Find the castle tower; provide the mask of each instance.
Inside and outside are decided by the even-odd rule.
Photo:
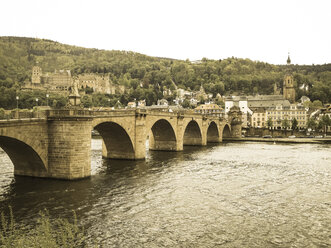
[[[31,80],[32,84],[39,84],[41,83],[42,69],[37,65],[36,67],[35,65],[32,69],[32,75]]]
[[[288,55],[286,72],[284,77],[283,86],[283,97],[293,103],[295,102],[295,96],[294,81],[293,76],[290,70],[291,61],[290,59],[290,55]]]

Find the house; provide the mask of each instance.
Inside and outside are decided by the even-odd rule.
[[[127,107],[131,108],[135,108],[136,106],[136,102],[128,102]]]
[[[146,100],[145,99],[143,100],[138,101],[138,105],[137,103],[138,107],[145,107],[146,105]]]
[[[166,106],[168,106],[168,101],[166,99],[162,99],[157,101],[157,105]]]
[[[223,113],[223,110],[219,105],[215,104],[202,104],[195,108],[194,111],[196,113],[204,114],[208,115],[221,117]]]

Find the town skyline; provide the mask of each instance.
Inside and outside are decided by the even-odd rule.
[[[82,47],[109,50],[118,50],[131,51],[151,56],[194,61],[204,58],[213,59],[224,59],[230,57],[247,58],[272,64],[284,64],[285,59],[290,51],[293,64],[323,64],[331,62],[331,35],[327,32],[331,17],[327,14],[330,4],[326,1],[272,1],[267,3],[257,0],[248,2],[239,0],[230,2],[218,1],[181,1],[177,3],[173,1],[161,2],[142,1],[136,2],[127,0],[119,2],[111,1],[61,1],[55,2],[34,0],[28,2],[16,0],[3,2],[4,12],[0,19],[3,24],[0,32],[0,36],[36,37],[42,39],[48,39],[63,43]]]

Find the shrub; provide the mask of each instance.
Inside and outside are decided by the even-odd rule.
[[[71,223],[65,219],[57,219],[53,221],[50,220],[48,212],[45,210],[39,213],[40,215],[34,228],[30,230],[26,230],[23,226],[19,226],[15,223],[11,207],[9,207],[9,216],[7,219],[2,211],[1,216],[0,239],[0,247],[7,248],[40,247],[55,248],[62,247],[66,248],[77,247],[86,247],[86,240],[84,234],[84,230],[78,227],[76,215],[74,212],[73,217],[74,221]]]

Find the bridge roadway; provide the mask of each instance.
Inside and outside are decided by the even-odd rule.
[[[92,111],[76,109],[65,109],[61,110],[48,110],[38,113],[37,118],[32,118],[0,120],[0,147],[7,153],[14,165],[14,175],[67,179],[72,180],[91,176],[91,130],[96,129],[103,138],[102,156],[113,159],[144,159],[146,151],[146,140],[149,139],[149,149],[167,151],[183,151],[183,145],[205,145],[209,142],[222,142],[222,137],[241,137],[241,125],[237,113],[231,113],[228,119],[185,111],[177,112],[167,112],[143,109],[100,111]]]

